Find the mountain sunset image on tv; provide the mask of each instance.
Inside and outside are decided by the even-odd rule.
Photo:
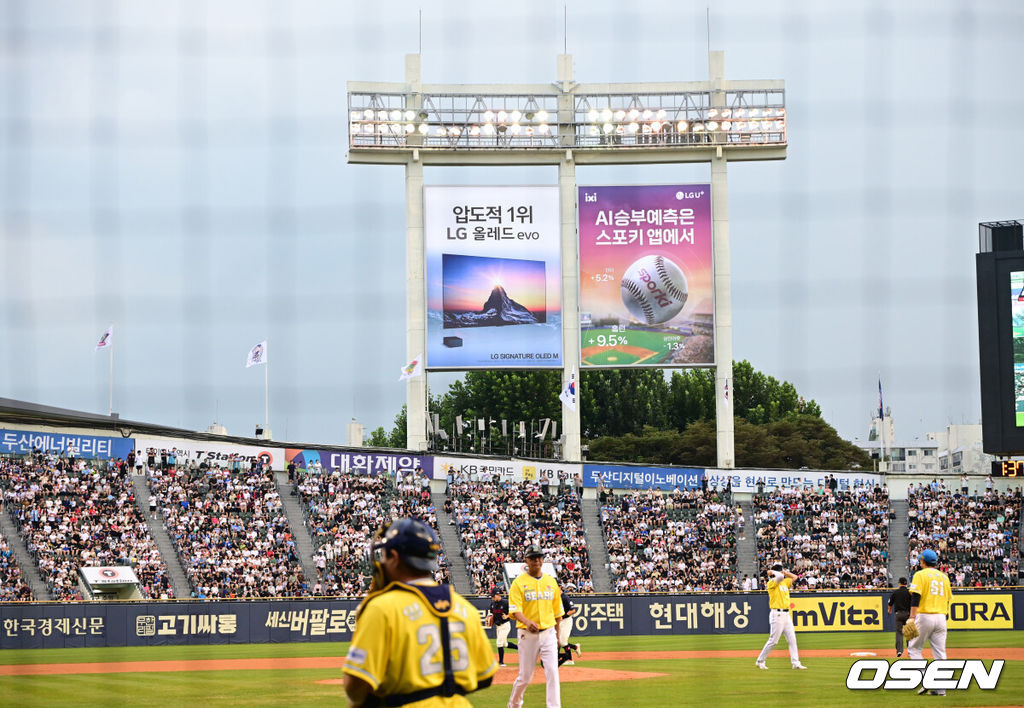
[[[448,254],[442,254],[443,328],[489,327],[544,323],[546,319],[546,290],[545,263],[541,261]]]

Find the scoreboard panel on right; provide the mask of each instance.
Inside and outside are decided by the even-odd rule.
[[[984,452],[991,454],[1009,456],[1024,454],[1024,250],[982,252],[976,255],[981,398]]]

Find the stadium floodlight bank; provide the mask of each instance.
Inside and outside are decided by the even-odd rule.
[[[727,392],[732,374],[731,278],[729,268],[727,161],[785,160],[788,142],[785,88],[782,80],[734,81],[724,77],[724,51],[709,51],[707,82],[579,83],[574,80],[572,55],[557,56],[557,81],[548,84],[472,85],[422,83],[420,55],[405,55],[405,83],[348,82],[349,163],[404,165],[406,172],[406,362],[417,358],[426,349],[427,329],[424,264],[424,165],[552,165],[559,169],[561,264],[579,263],[576,165],[640,164],[708,162],[711,166],[714,312],[714,350],[718,467],[734,468],[734,422]],[[570,384],[581,361],[578,270],[562,267],[562,389]],[[428,450],[426,375],[407,379],[407,449]],[[563,460],[581,460],[579,406],[562,406]],[[428,355],[425,370],[433,369]]]
[[[700,151],[716,146],[741,148],[786,146],[786,113],[784,88],[726,90],[720,102],[711,90],[687,90],[667,87],[661,92],[638,93],[636,85],[607,87],[603,93],[583,86],[570,89],[572,108],[568,114],[559,114],[559,88],[554,88],[541,86],[524,93],[490,93],[482,91],[463,93],[395,93],[356,91],[349,93],[349,147],[353,152],[419,149],[425,160],[428,151],[582,151]]]

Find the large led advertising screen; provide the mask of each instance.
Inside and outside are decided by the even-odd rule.
[[[428,369],[515,368],[558,367],[562,366],[560,228],[558,187],[552,186],[425,186],[424,191],[424,214],[427,315],[427,341],[426,364]]]
[[[1016,427],[1020,428],[1024,427],[1024,271],[1014,270],[1009,273],[1010,289],[1009,293],[1012,341],[1012,363],[1014,402],[1014,420]]]
[[[997,251],[977,254],[977,274],[980,382],[983,431],[983,448],[986,453],[1002,455],[1024,455],[1024,251]]]
[[[585,367],[637,367],[714,366],[714,306],[712,252],[711,189],[709,184],[689,185],[589,186],[578,188],[580,291],[581,365]]]

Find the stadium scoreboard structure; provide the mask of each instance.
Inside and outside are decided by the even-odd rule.
[[[557,57],[557,81],[546,84],[485,85],[423,84],[419,54],[405,55],[405,83],[348,82],[349,163],[403,165],[406,175],[406,362],[427,353],[425,371],[548,366],[561,369],[563,389],[575,380],[580,366],[714,366],[715,372],[718,467],[734,468],[734,417],[725,394],[732,376],[731,290],[728,227],[727,162],[786,159],[787,119],[783,80],[733,81],[724,77],[724,51],[709,52],[708,81],[586,84],[574,81],[572,55]],[[642,291],[619,298],[632,315],[603,308],[598,321],[588,322],[581,286],[577,165],[649,164],[710,162],[711,176],[703,216],[688,204],[656,205],[658,237],[694,241],[693,230],[711,235],[699,246],[706,250],[686,308],[687,278],[671,263],[661,277],[661,292],[676,293],[674,303]],[[458,249],[462,261],[447,263],[454,275],[503,273],[475,286],[471,297],[444,299],[445,261],[436,244],[438,187],[425,184],[424,165],[554,166],[558,171],[556,220],[543,208],[544,198],[508,200],[497,197],[444,211],[446,220],[479,207],[481,214],[544,215],[536,229],[531,221],[483,226],[472,238],[486,245],[494,237],[495,248],[475,249],[463,239]],[[426,374],[407,379],[407,449],[418,451],[428,449]],[[579,407],[562,406],[563,459],[581,460]],[[528,248],[514,248],[519,237],[544,239],[545,228],[554,222],[559,252],[531,256]],[[644,311],[650,334],[637,329],[635,337],[623,336],[622,321],[630,329],[637,314]],[[554,268],[561,293],[544,292],[542,280]],[[626,264],[614,264],[616,281],[633,282]],[[530,338],[529,351],[515,351],[511,341]],[[636,254],[631,265],[639,272],[646,254]],[[588,328],[585,353],[581,331]],[[686,187],[673,190],[684,200]],[[677,220],[665,228],[667,215]],[[519,286],[511,293],[507,281]]]
[[[1005,457],[1024,454],[1024,240],[1022,236],[1022,220],[980,223],[979,252],[976,259],[980,378],[984,452]],[[1000,476],[1017,476],[1022,467],[1014,463],[1004,468],[1002,462],[995,462],[992,469],[995,476],[997,464]]]

